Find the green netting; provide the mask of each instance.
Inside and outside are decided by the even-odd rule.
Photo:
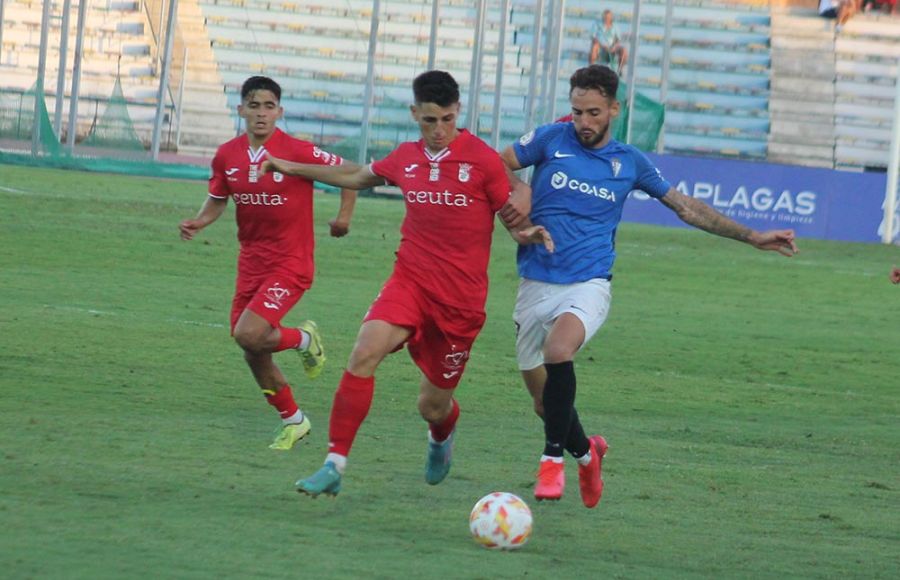
[[[15,140],[30,140],[33,116],[33,96],[29,99],[27,93],[21,94],[4,92],[0,92],[0,138]],[[31,106],[26,103],[30,100]]]
[[[0,138],[25,141],[31,143],[34,126],[36,108],[39,120],[39,128],[38,151],[48,156],[58,156],[62,154],[62,147],[53,130],[43,96],[36,99],[37,95],[43,95],[43,89],[36,82],[29,90],[21,94],[6,94],[0,95]]]
[[[209,178],[209,168],[205,166],[156,162],[149,157],[135,131],[127,110],[121,86],[117,80],[105,112],[95,124],[91,135],[75,148],[75,155],[71,155],[62,145],[53,131],[42,92],[36,84],[26,92],[0,91],[0,164],[8,164],[159,177],[204,180]],[[33,149],[32,137],[35,103],[40,120],[40,127],[37,148]]]
[[[643,151],[655,151],[659,136],[663,126],[665,115],[665,107],[660,103],[636,91],[634,103],[634,118],[632,125],[630,143]],[[613,138],[621,142],[626,142],[626,134],[628,119],[630,113],[627,106],[628,92],[627,87],[624,83],[620,83],[617,96],[621,106],[621,112],[613,126]]]
[[[126,101],[119,77],[117,75],[114,87],[103,113],[96,122],[89,135],[83,142],[85,146],[115,149],[119,151],[134,151],[145,152],[144,146],[134,129],[133,123],[128,112]]]
[[[154,177],[180,179],[207,180],[210,172],[209,167],[184,164],[143,161],[97,157],[85,157],[62,155],[58,157],[40,156],[33,156],[28,153],[15,153],[0,150],[0,164],[20,165],[36,167],[48,167],[64,169]]]

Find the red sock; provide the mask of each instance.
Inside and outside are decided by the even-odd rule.
[[[288,349],[296,349],[301,342],[302,336],[299,328],[278,327],[280,334],[279,342],[273,352],[279,352]]]
[[[298,411],[298,407],[293,397],[291,389],[289,385],[285,385],[276,392],[268,391],[263,391],[268,403],[277,409],[282,419],[290,417]]]
[[[371,406],[374,392],[374,376],[365,378],[358,377],[345,370],[335,394],[333,406],[331,412],[329,430],[329,452],[341,455],[348,456],[357,432],[366,417]]]
[[[433,424],[429,423],[429,428],[434,441],[439,442],[446,440],[452,433],[454,429],[460,413],[460,408],[456,400],[452,398],[452,409],[446,418],[439,424]]]

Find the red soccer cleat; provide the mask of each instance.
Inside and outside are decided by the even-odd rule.
[[[565,482],[564,463],[547,460],[541,460],[539,470],[537,476],[537,483],[535,487],[534,494],[537,501],[547,500],[559,500],[563,493]]]
[[[603,489],[602,470],[602,460],[608,450],[608,446],[605,440],[602,436],[596,435],[589,438],[591,449],[591,460],[589,464],[584,466],[579,464],[578,469],[580,491],[584,505],[588,508],[594,508],[600,501]]]

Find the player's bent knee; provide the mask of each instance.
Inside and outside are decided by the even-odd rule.
[[[423,419],[430,423],[440,423],[446,418],[450,410],[445,402],[437,402],[420,395],[417,402],[418,409]]]
[[[347,367],[348,371],[358,376],[368,376],[374,373],[380,363],[386,355],[381,349],[370,347],[366,345],[357,344],[351,353]]]
[[[257,353],[266,352],[265,345],[265,335],[259,332],[236,329],[233,337],[235,341],[241,348],[250,353]]]
[[[543,354],[544,362],[553,364],[572,361],[577,351],[571,349],[566,346],[558,345],[553,345],[551,346],[545,347]]]

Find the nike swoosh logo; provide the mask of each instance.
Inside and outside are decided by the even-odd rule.
[[[230,169],[225,171],[226,176],[230,176],[234,174],[240,170],[237,168],[232,168]]]
[[[573,157],[576,155],[572,154],[561,153],[559,150],[555,151],[554,156],[556,158],[564,158]]]
[[[458,374],[459,374],[459,371],[452,371],[454,372],[447,373],[443,373],[443,377],[446,379],[449,379],[453,377]]]
[[[263,302],[264,306],[269,309],[279,309],[279,306],[275,304],[267,302]]]

